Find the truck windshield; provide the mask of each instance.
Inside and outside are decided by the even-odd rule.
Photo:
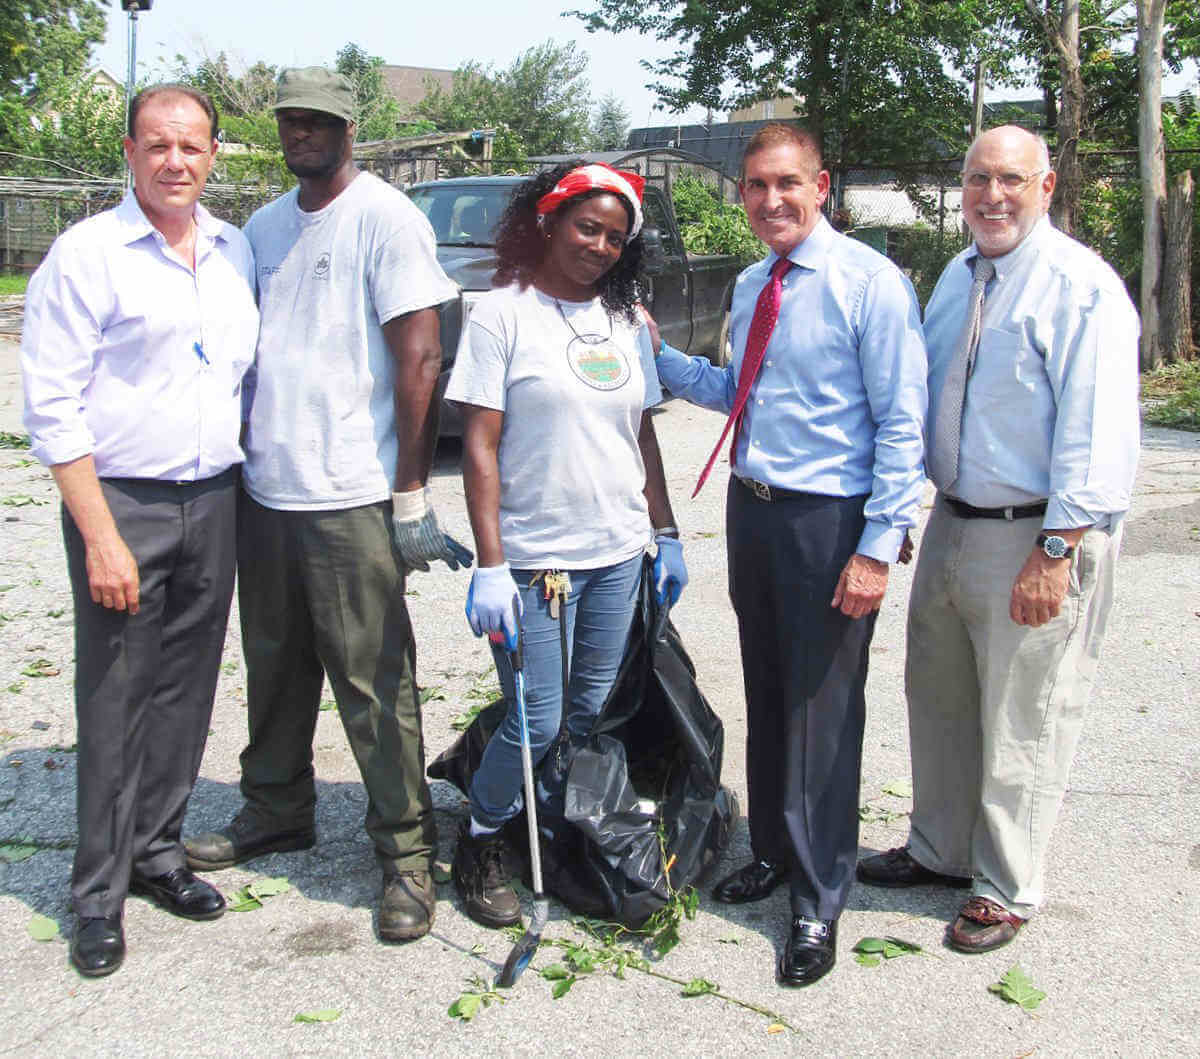
[[[511,187],[428,186],[410,189],[408,195],[429,219],[439,246],[494,246],[494,229],[510,197]]]

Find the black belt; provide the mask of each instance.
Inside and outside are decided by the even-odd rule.
[[[1029,518],[1041,516],[1046,512],[1048,505],[1047,501],[1041,501],[1026,505],[992,508],[984,508],[976,507],[956,498],[943,494],[943,498],[954,513],[960,517],[970,519],[976,518],[1012,520]]]
[[[790,490],[768,485],[759,481],[735,475],[733,477],[754,494],[758,499],[770,502],[792,499],[810,499],[814,494],[807,492]]]

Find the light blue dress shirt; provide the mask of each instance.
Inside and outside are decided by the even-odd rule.
[[[865,506],[866,525],[857,552],[888,563],[896,560],[905,531],[914,525],[923,483],[923,427],[927,404],[927,362],[917,302],[911,285],[895,265],[874,250],[834,231],[822,217],[812,232],[788,255],[794,266],[784,277],[780,313],[747,404],[732,465],[734,474],[784,489],[836,496],[870,495]],[[740,274],[733,295],[731,327],[733,356],[726,369],[715,368],[705,357],[689,357],[665,345],[657,361],[660,381],[670,392],[702,406],[730,413],[755,305],[777,256],[772,253]]]
[[[1129,507],[1140,441],[1138,405],[1138,316],[1121,280],[1098,255],[1055,229],[1044,216],[1013,251],[991,259],[997,271],[985,290],[979,346],[965,396],[958,477],[950,493],[978,507],[1000,507],[1049,500],[1042,525],[1052,529],[1110,526]],[[926,308],[925,333],[930,359],[930,438],[948,364],[963,326],[977,249],[973,244],[946,267]]]

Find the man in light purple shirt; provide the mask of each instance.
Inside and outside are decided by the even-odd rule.
[[[144,895],[175,914],[192,920],[215,919],[226,907],[220,892],[188,870],[179,834],[207,735],[234,579],[234,528],[243,378],[253,359],[258,327],[251,250],[237,229],[212,217],[198,202],[217,149],[217,116],[209,97],[186,85],[162,85],[142,90],[131,103],[125,149],[135,186],[118,207],[81,222],[60,236],[29,283],[21,354],[26,422],[34,455],[50,468],[63,496],[63,531],[75,609],[78,843],[70,885],[77,922],[69,953],[77,970],[89,978],[112,973],[124,959],[123,907],[127,891]]]

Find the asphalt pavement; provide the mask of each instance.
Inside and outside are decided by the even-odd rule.
[[[315,746],[319,842],[312,851],[272,855],[210,877],[229,897],[258,879],[286,877],[289,890],[212,923],[183,922],[137,897],[126,903],[126,965],[110,978],[84,981],[67,964],[69,868],[75,839],[71,608],[53,481],[22,449],[0,448],[0,931],[11,943],[0,969],[0,1054],[161,1056],[562,1054],[1124,1056],[1200,1053],[1200,770],[1196,722],[1200,653],[1200,435],[1149,428],[1145,434],[1135,502],[1117,572],[1118,599],[1068,794],[1050,848],[1047,905],[1011,946],[979,957],[954,954],[941,941],[963,895],[931,888],[893,892],[857,886],[840,924],[839,965],[813,988],[788,992],[774,983],[774,960],[787,935],[786,887],[758,906],[722,907],[703,895],[696,919],[683,923],[681,944],[645,972],[582,975],[562,998],[533,972],[467,1023],[447,1015],[459,995],[493,979],[509,950],[509,938],[468,921],[450,884],[441,884],[434,932],[410,946],[383,945],[373,935],[379,875],[362,823],[366,800],[335,711],[320,713]],[[744,716],[735,626],[726,594],[723,515],[726,462],[696,501],[686,499],[721,425],[718,416],[672,401],[655,417],[692,581],[673,617],[697,667],[698,683],[726,724],[725,782],[745,800]],[[902,685],[904,618],[912,570],[896,567],[872,647],[862,789],[864,854],[903,843],[907,830],[909,761]],[[454,741],[453,720],[492,685],[488,651],[471,636],[461,613],[468,575],[442,569],[412,577],[409,588],[430,758]],[[239,806],[238,754],[245,740],[244,671],[235,611],[230,627],[210,737],[186,826],[191,832],[223,825]],[[449,532],[469,540],[456,442],[442,443],[433,480],[436,509]],[[0,339],[0,431],[21,432],[15,343]],[[884,935],[917,944],[924,951],[863,967],[850,950],[859,939]],[[448,862],[463,805],[456,790],[434,783],[442,863]],[[1016,964],[1046,996],[1028,1012],[988,990]],[[563,907],[554,903],[547,938],[585,942]],[[744,819],[717,873],[729,871],[749,854]],[[37,942],[29,931],[37,916],[52,919],[61,935]],[[680,983],[715,982],[724,996],[684,996]],[[562,956],[549,946],[534,961],[544,969]],[[331,1022],[296,1022],[296,1015],[328,1011]]]

